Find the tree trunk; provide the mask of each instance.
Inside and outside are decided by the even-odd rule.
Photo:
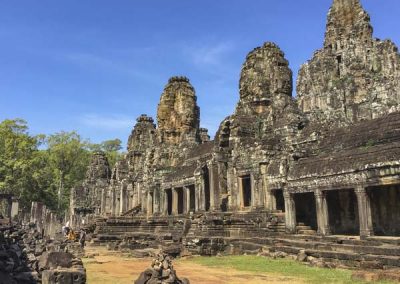
[[[63,190],[64,184],[64,173],[61,169],[60,172],[60,181],[58,191],[58,208],[60,211],[61,207],[61,198]]]

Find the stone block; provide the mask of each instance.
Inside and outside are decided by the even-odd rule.
[[[44,270],[42,273],[42,284],[82,284],[86,283],[86,274],[84,270],[60,269],[55,269],[53,270]]]
[[[39,261],[39,268],[43,270],[46,269],[51,269],[59,267],[66,268],[70,268],[72,265],[72,260],[73,258],[72,254],[64,252],[45,252],[40,256]]]

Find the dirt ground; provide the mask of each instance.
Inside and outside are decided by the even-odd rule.
[[[84,261],[87,272],[88,282],[90,284],[104,283],[121,284],[132,284],[138,275],[151,265],[151,258],[143,259],[138,259],[125,256],[118,252],[113,252],[109,251],[104,248],[96,248],[86,247],[86,255],[95,254],[99,254],[93,258],[85,258]],[[268,283],[304,283],[300,280],[280,275],[260,274],[256,275],[232,269],[216,269],[198,265],[187,261],[178,261],[173,263],[178,276],[188,278],[192,284],[213,284],[217,283],[222,284],[234,284],[251,283],[255,284]]]

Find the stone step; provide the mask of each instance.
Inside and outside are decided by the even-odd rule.
[[[309,226],[296,226],[296,231],[305,230],[311,230],[313,229]]]
[[[242,250],[253,251],[258,251],[264,247],[266,246],[259,244],[257,244],[252,242],[242,241],[238,241],[236,242],[230,243],[239,246]]]
[[[306,235],[315,235],[317,234],[315,230],[309,229],[301,229],[297,231],[299,233],[297,234]]]
[[[314,257],[332,261],[338,260],[348,262],[349,266],[354,266],[370,268],[369,266],[373,265],[377,268],[385,266],[390,267],[396,267],[400,266],[400,259],[399,257],[383,255],[376,255],[353,253],[347,252],[347,253],[331,251],[313,250],[306,249],[305,252],[308,256],[312,256]],[[275,251],[281,251],[292,254],[297,254],[300,250],[300,248],[290,247],[274,247]]]
[[[233,239],[232,242],[238,242],[242,241],[251,242],[257,244],[261,246],[281,246],[294,247],[302,249],[329,251],[341,253],[353,253],[373,255],[383,255],[396,257],[400,257],[400,247],[396,246],[382,245],[378,246],[362,245],[336,244],[332,244],[321,242],[311,242],[298,240],[294,240],[283,238],[278,238],[254,238],[243,240],[237,240]]]
[[[383,243],[395,245],[400,246],[400,237],[387,237],[375,236],[371,236],[373,237],[368,237],[367,240],[376,241]]]

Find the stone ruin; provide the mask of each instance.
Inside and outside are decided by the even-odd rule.
[[[1,194],[0,195],[0,226],[6,226],[8,225],[14,220],[18,217],[19,211],[19,201],[14,195],[10,194],[3,193]]]
[[[284,54],[276,44],[268,42],[250,52],[247,56],[241,72],[239,101],[233,114],[222,120],[214,139],[210,141],[207,130],[200,127],[200,113],[194,88],[187,77],[171,77],[163,91],[158,108],[156,125],[152,118],[145,115],[139,117],[128,142],[128,154],[110,170],[105,156],[96,153],[88,171],[88,178],[81,187],[74,189],[71,196],[71,219],[84,217],[95,226],[94,244],[123,242],[148,247],[180,247],[181,252],[204,255],[248,253],[261,253],[273,256],[298,255],[301,260],[313,259],[330,267],[343,265],[355,267],[384,268],[400,266],[400,109],[400,55],[396,46],[389,40],[383,41],[373,38],[369,15],[364,10],[358,0],[334,0],[328,15],[324,45],[300,70],[296,86],[297,98],[292,97],[292,73]]]
[[[141,273],[137,280],[134,281],[134,284],[159,284],[157,283],[166,284],[190,284],[189,280],[185,278],[179,279],[176,272],[173,267],[172,260],[169,255],[163,253],[159,253],[153,260],[150,268]]]
[[[9,195],[7,196],[9,200],[13,200],[10,212],[12,217],[7,223],[0,223],[0,284],[23,284],[21,283],[32,284],[40,283],[47,284],[82,284],[86,283],[86,272],[79,257],[83,255],[79,244],[66,240],[61,234],[61,224],[59,218],[44,205],[39,202],[32,202],[30,218],[23,218],[20,214],[12,216],[17,210],[17,201]]]

